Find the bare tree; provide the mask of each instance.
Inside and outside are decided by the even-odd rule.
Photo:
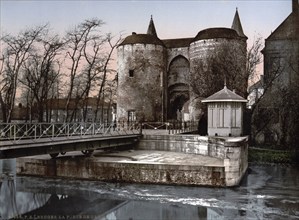
[[[97,119],[98,111],[102,99],[102,106],[104,106],[105,99],[101,97],[105,97],[105,95],[103,93],[105,86],[106,86],[107,76],[110,72],[110,74],[114,74],[115,72],[115,70],[111,69],[109,65],[112,60],[112,56],[115,49],[118,46],[122,39],[122,38],[121,34],[118,39],[114,42],[113,43],[113,38],[110,33],[109,35],[108,33],[107,38],[106,37],[109,47],[110,48],[106,50],[108,51],[107,53],[103,58],[103,63],[102,68],[99,69],[100,75],[100,77],[98,78],[100,81],[99,88],[97,94],[97,99],[96,108],[94,116],[94,121],[98,120]],[[115,77],[111,79],[114,80],[117,78]],[[111,85],[116,86],[115,84],[111,84]],[[103,113],[103,109],[102,107],[102,111]],[[112,92],[112,87],[111,90]]]
[[[0,87],[1,95],[2,113],[3,121],[10,122],[12,118],[12,114],[14,107],[18,84],[19,76],[22,70],[22,67],[25,61],[28,59],[29,53],[34,47],[34,43],[38,41],[40,37],[45,30],[47,26],[46,25],[33,28],[20,32],[18,36],[13,36],[8,34],[4,36],[1,40],[5,47],[3,54],[3,64],[4,66],[1,73],[2,80],[1,81],[1,89]]]
[[[259,37],[255,37],[252,45],[247,49],[246,66],[246,70],[248,78],[248,83],[251,84],[255,83],[256,82],[258,78],[257,69],[258,65],[260,65],[262,61],[262,57],[261,52],[263,45],[261,36],[257,36]]]
[[[66,120],[72,120],[76,111],[72,112],[71,117],[69,113],[70,102],[72,98],[76,98],[76,106],[79,102],[80,98],[85,95],[89,95],[91,85],[91,81],[94,77],[94,71],[93,70],[96,65],[97,59],[98,61],[99,48],[102,44],[103,40],[99,34],[94,34],[94,32],[99,31],[99,29],[103,24],[102,20],[96,19],[91,19],[83,22],[74,28],[74,30],[68,32],[66,36],[67,54],[67,61],[65,62],[70,62],[70,66],[69,70],[68,79],[67,100],[65,108],[66,112]],[[82,71],[81,66],[87,62],[87,68],[86,66],[85,71],[87,78],[87,85],[83,91],[75,90],[77,81],[76,80],[78,76]],[[91,42],[92,52],[93,50],[93,56],[88,56],[88,50]]]
[[[106,60],[106,58],[104,54],[103,56],[103,51],[107,42],[109,39],[109,35],[106,37],[95,38],[91,40],[89,45],[90,47],[88,51],[88,47],[84,49],[84,59],[86,60],[86,64],[81,74],[82,84],[80,98],[82,98],[83,116],[83,120],[86,121],[88,102],[88,97],[90,96],[91,92],[96,91],[97,81],[100,74],[100,70],[101,70]]]
[[[5,86],[3,85],[6,85],[1,83],[0,86],[1,84],[0,93],[0,101],[2,117],[3,121],[6,122],[7,120],[6,103],[4,101],[2,94],[4,91]],[[1,54],[0,65],[1,63],[0,70],[0,78],[3,83],[4,79],[3,81],[4,67],[4,54]],[[2,49],[2,46],[1,47]]]
[[[257,141],[257,145],[259,143],[271,144],[274,147],[284,146],[285,147],[290,147],[297,146],[299,128],[298,124],[299,112],[299,93],[298,95],[299,87],[299,76],[298,63],[299,51],[296,51],[296,47],[298,50],[298,42],[294,41],[293,45],[289,43],[280,47],[279,53],[271,54],[267,58],[267,68],[265,68],[264,85],[263,84],[264,91],[263,95],[259,98],[254,106],[252,114],[252,133],[253,141]]]
[[[58,36],[50,36],[48,25],[25,30],[17,36],[7,35],[1,39],[1,44],[3,44],[5,49],[1,55],[0,75],[1,79],[0,98],[2,117],[6,122],[11,120],[13,108],[15,104],[16,95],[18,91],[27,104],[28,116],[30,120],[34,118],[33,114],[37,114],[38,121],[51,120],[51,115],[49,112],[53,98],[58,97],[61,87],[64,87],[64,91],[66,95],[65,111],[66,115],[65,120],[71,121],[76,118],[77,109],[83,108],[83,116],[82,120],[86,120],[86,117],[89,97],[96,93],[97,97],[95,115],[94,119],[97,120],[97,111],[107,97],[107,90],[112,98],[113,88],[107,88],[114,84],[108,83],[116,72],[110,67],[114,50],[121,40],[121,36],[116,40],[109,34],[101,34],[100,28],[104,23],[100,20],[95,18],[86,20],[78,25],[72,30],[67,32],[62,44]],[[60,85],[60,80],[66,81],[65,85]],[[64,58],[61,54],[65,54]]]
[[[24,72],[20,78],[20,82],[25,86],[28,91],[27,94],[32,94],[31,104],[27,106],[32,109],[33,102],[36,106],[36,109],[38,117],[38,121],[41,122],[44,120],[44,113],[46,113],[45,121],[49,120],[48,107],[48,99],[53,98],[54,94],[50,91],[55,91],[54,87],[56,87],[57,80],[60,74],[59,69],[59,62],[58,57],[59,53],[62,48],[63,44],[57,35],[53,37],[48,36],[48,32],[45,32],[40,41],[38,49],[31,51],[28,58],[24,64]]]
[[[193,61],[191,67],[190,79],[189,79],[191,91],[191,101],[193,100],[205,98],[209,96],[223,88],[225,82],[230,89],[235,89],[238,94],[244,97],[247,97],[247,90],[249,73],[247,73],[246,66],[246,49],[243,44],[237,44],[234,42],[230,42],[228,41],[214,46],[207,51],[204,59],[200,58]],[[199,101],[197,107],[202,108],[202,107]]]
[[[256,37],[252,45],[248,48],[241,44],[237,44],[233,42],[227,42],[216,45],[211,49],[207,53],[204,60],[202,59],[197,59],[192,66],[190,80],[190,85],[196,96],[202,97],[206,97],[218,91],[222,88],[225,81],[228,87],[236,90],[236,92],[245,98],[247,98],[247,94],[248,82],[255,80],[257,67],[262,61],[260,52],[262,48],[262,37]]]

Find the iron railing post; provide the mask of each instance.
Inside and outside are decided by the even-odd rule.
[[[36,139],[37,133],[37,128],[35,123],[33,127],[34,127],[34,139]]]
[[[14,127],[13,131],[14,129],[13,134],[14,132],[14,140],[16,140],[16,125],[15,123],[13,127]]]

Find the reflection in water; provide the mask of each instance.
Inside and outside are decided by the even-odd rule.
[[[29,210],[33,210],[44,205],[48,199],[50,195],[45,194],[26,192],[18,192],[16,185],[16,163],[15,159],[10,159],[8,160],[0,160],[0,219],[7,219],[15,217],[27,212]]]
[[[17,213],[16,197],[15,172],[15,160],[0,160],[0,175],[1,180],[0,185],[0,214],[3,219],[12,217],[16,215]]]
[[[62,219],[132,219],[230,219],[299,219],[299,193],[298,189],[299,181],[299,172],[297,168],[274,166],[258,166],[252,165],[247,176],[238,188],[214,188],[194,187],[159,185],[107,183],[91,181],[48,179],[29,177],[14,177],[10,180],[6,179],[1,183],[0,206],[0,211],[2,218],[17,216],[22,218],[35,216],[35,218],[46,216],[56,217]]]
[[[12,178],[6,175],[2,174],[1,178],[0,193],[1,197],[0,198],[0,214],[2,218],[5,218],[12,217],[17,213],[16,196],[15,178]]]

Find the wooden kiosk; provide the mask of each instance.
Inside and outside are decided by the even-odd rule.
[[[202,101],[203,103],[207,103],[208,115],[208,136],[241,136],[243,127],[243,107],[247,100],[228,89],[225,84],[223,89],[203,100]]]

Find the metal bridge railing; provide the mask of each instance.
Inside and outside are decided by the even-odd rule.
[[[143,134],[149,134],[154,132],[156,134],[177,134],[181,133],[192,132],[197,131],[197,127],[198,123],[197,121],[171,121],[167,122],[146,122],[142,123]]]
[[[110,124],[98,123],[0,123],[0,141],[15,141],[29,139],[36,140],[44,138],[49,138],[53,140],[58,137],[69,137],[78,136],[78,137],[90,135],[103,135],[107,136],[135,134],[141,134],[141,128],[139,124],[125,124],[122,126],[120,126],[115,123]]]

